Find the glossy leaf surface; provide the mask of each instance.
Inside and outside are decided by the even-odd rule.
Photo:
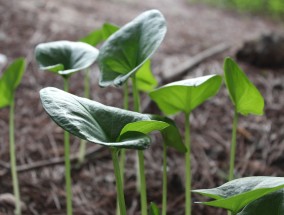
[[[87,68],[91,66],[95,61],[98,55],[98,50],[90,45],[82,42],[61,41],[52,42],[44,43],[37,45],[35,52],[36,59],[39,65],[41,70],[47,70],[64,76],[68,76],[76,72]]]
[[[255,177],[249,177],[237,179],[224,184],[219,187],[211,189],[207,189],[195,190],[193,192],[215,199],[214,201],[206,202],[201,203],[210,206],[218,207],[230,210],[236,213],[238,212],[244,207],[255,200],[263,196],[276,191],[284,187],[284,177],[275,177],[257,176]]]
[[[166,24],[163,16],[158,10],[150,10],[143,13],[111,35],[103,45],[100,50],[98,61],[101,74],[100,77],[100,85],[104,87],[111,85],[120,86],[131,76],[135,74],[140,67],[146,62],[160,45],[166,33]]]
[[[254,201],[249,204],[239,213],[236,215],[283,215],[284,213],[284,190],[282,189],[280,190],[264,196]]]
[[[158,207],[155,203],[151,202],[150,205],[149,211],[149,215],[160,215],[160,212]]]
[[[215,95],[218,91],[221,85],[222,81],[221,76],[217,75],[209,75],[206,76],[190,79],[174,82],[163,86],[149,93],[149,95],[153,101],[155,101],[161,110],[167,115],[171,115],[181,111],[182,112],[189,113],[206,100]]]
[[[225,82],[231,99],[237,111],[238,112],[244,115],[252,114],[259,115],[263,115],[264,104],[264,100],[262,96],[258,90],[250,81],[245,74],[233,60],[229,58],[226,58],[224,64]]]
[[[20,83],[25,70],[26,64],[24,58],[18,58],[11,63],[4,72],[1,78],[0,79],[0,108],[10,105],[14,98],[14,92]]]
[[[151,61],[149,60],[147,60],[138,70],[136,74],[137,87],[139,91],[147,92],[153,90],[158,84],[158,82],[154,76],[151,70]]]
[[[81,39],[80,40],[80,41],[88,44],[93,46],[97,46],[98,44],[103,42],[104,41],[111,35],[119,29],[119,27],[110,23],[105,23],[101,28],[94,31],[89,34],[85,37]]]
[[[41,100],[44,108],[52,119],[61,127],[72,134],[82,139],[110,147],[123,148],[144,149],[148,147],[150,140],[147,136],[138,131],[142,131],[146,133],[151,132],[151,128],[154,130],[160,130],[165,127],[165,123],[160,123],[156,121],[151,121],[151,118],[147,115],[112,107],[106,106],[97,102],[82,98],[52,87],[48,87],[40,91]],[[128,126],[127,131],[121,132],[124,127],[131,123],[137,122],[140,121],[147,121],[146,123],[136,124],[136,128]],[[145,132],[145,124],[147,124],[147,132]],[[139,133],[139,135],[132,135]]]

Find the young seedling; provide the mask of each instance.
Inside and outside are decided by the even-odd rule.
[[[96,46],[104,41],[111,35],[119,29],[119,27],[115,25],[109,23],[105,23],[100,29],[97,29],[90,33],[86,36],[85,37],[80,39],[80,41],[86,43],[95,47]],[[90,70],[91,69],[87,68],[84,74],[84,97],[86,98],[90,98]],[[88,143],[84,140],[80,140],[80,146],[78,154],[78,164],[81,165],[84,161],[84,159],[86,151],[86,143]],[[122,182],[123,184],[123,179]]]
[[[261,202],[271,201],[271,197],[275,197],[279,198],[283,200],[283,190],[276,193],[272,193],[274,192],[283,188],[284,188],[284,177],[277,177],[258,176],[254,177],[249,177],[237,179],[231,181],[226,183],[219,187],[210,189],[206,189],[194,190],[193,192],[215,199],[213,201],[207,202],[201,202],[202,204],[215,207],[223,208],[231,211],[233,215],[235,215],[239,212],[244,208],[242,212],[237,215],[258,215],[271,214],[275,215],[279,213],[271,213],[271,210],[267,213],[263,213],[265,210],[260,213],[255,213],[256,209],[253,205],[256,205],[262,208],[264,207],[258,204]],[[275,198],[273,203],[270,207],[274,204],[274,211],[280,206],[282,206],[282,212],[283,210],[283,202],[275,202]],[[254,213],[247,213],[250,211],[254,211]],[[258,199],[260,200],[257,202],[253,202]],[[259,207],[257,210],[260,211]]]
[[[134,111],[140,112],[140,103],[136,73],[152,55],[160,45],[166,33],[166,26],[165,19],[159,11],[155,10],[151,10],[143,13],[117,31],[108,38],[101,48],[98,60],[100,71],[100,86],[105,87],[112,85],[115,86],[120,86],[127,82],[130,77],[132,78],[132,85],[134,101]],[[147,215],[147,205],[146,186],[144,168],[144,160],[143,151],[138,150],[138,180],[141,198],[141,209],[142,207],[141,215]]]
[[[11,172],[12,178],[14,195],[16,200],[15,203],[15,215],[21,215],[21,206],[20,193],[17,172],[16,161],[16,157],[14,127],[14,121],[15,97],[15,93],[16,89],[20,83],[25,70],[25,60],[22,58],[18,58],[9,65],[0,79],[0,108],[8,106],[10,107],[9,120],[9,126],[10,158]]]
[[[234,169],[236,149],[236,134],[238,119],[238,114],[246,115],[250,114],[261,115],[263,114],[264,104],[264,100],[263,98],[257,89],[249,80],[245,74],[233,60],[229,58],[226,58],[224,64],[224,68],[225,80],[226,86],[228,90],[230,98],[234,106],[234,114],[232,134],[232,138],[230,154],[230,164],[229,177],[229,181],[234,178]]]
[[[202,77],[180,81],[171,83],[161,87],[149,93],[152,100],[156,102],[161,110],[167,115],[172,115],[178,112],[183,112],[185,117],[185,144],[187,151],[185,157],[186,162],[185,169],[186,175],[185,196],[186,200],[185,205],[185,214],[187,215],[191,214],[191,173],[190,154],[191,150],[190,141],[190,129],[189,120],[190,114],[195,108],[201,104],[206,100],[211,97],[215,95],[218,91],[222,82],[221,76],[217,75],[209,75]]]
[[[52,119],[61,127],[68,132],[82,139],[109,147],[112,155],[116,179],[119,205],[121,215],[126,215],[126,211],[119,167],[118,163],[117,153],[120,148],[142,150],[147,148],[150,143],[150,139],[146,134],[155,130],[162,130],[170,126],[165,122],[156,120],[152,120],[151,116],[107,106],[101,104],[87,99],[78,97],[58,89],[49,87],[40,91],[41,100],[44,108]]]
[[[98,55],[98,50],[91,46],[82,42],[57,41],[55,42],[43,43],[38,45],[35,50],[36,59],[41,69],[56,73],[62,76],[64,80],[64,90],[68,92],[68,80],[70,76],[74,73],[87,68],[91,66],[95,61]],[[70,154],[70,140],[68,132],[64,132],[64,145],[65,167],[66,186],[67,200],[66,198],[67,215],[72,215],[72,200],[71,179]]]

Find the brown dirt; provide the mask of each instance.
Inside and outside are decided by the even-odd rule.
[[[57,40],[76,40],[108,21],[121,26],[143,11],[154,8],[159,9],[168,21],[168,31],[165,41],[153,58],[153,70],[158,77],[165,71],[171,71],[181,62],[203,50],[222,42],[230,44],[232,48],[228,51],[206,61],[188,74],[191,77],[214,73],[222,73],[222,62],[224,57],[229,55],[233,56],[237,47],[246,39],[255,37],[265,32],[278,31],[283,27],[282,23],[264,18],[235,13],[205,6],[189,4],[184,0],[170,1],[146,0],[137,2],[129,0],[108,0],[86,1],[64,0],[60,1],[52,0],[46,1],[42,0],[10,1],[0,0],[0,51],[11,60],[22,55],[27,58],[29,65],[16,95],[16,129],[17,161],[18,165],[29,165],[34,162],[63,156],[63,133],[45,114],[39,101],[39,89],[48,86],[62,87],[62,80],[49,73],[39,72],[33,56],[34,48],[38,43]],[[255,175],[283,176],[284,152],[284,99],[283,92],[284,74],[282,70],[262,70],[242,65],[245,70],[264,96],[266,101],[265,116],[241,117],[238,128],[238,145],[236,173],[237,177]],[[232,118],[232,106],[223,87],[217,96],[199,107],[191,116],[192,140],[192,164],[193,188],[210,188],[224,183],[228,168],[228,158]],[[97,215],[114,214],[116,199],[114,176],[109,154],[105,150],[92,156],[81,168],[72,168],[74,215]],[[65,214],[64,165],[55,165],[19,174],[22,201],[27,205],[26,215],[54,215]],[[168,214],[184,214],[184,160],[182,155],[169,149],[169,173]],[[161,204],[161,145],[155,143],[145,152],[147,176],[148,200]],[[139,197],[135,190],[135,162],[133,153],[128,152],[126,173],[126,197],[128,214],[139,214]],[[98,76],[96,67],[92,77],[92,99],[108,105],[121,106],[122,90],[112,89],[100,89],[97,84]],[[8,142],[8,108],[0,110],[0,174],[5,171],[4,164],[9,163]],[[209,215],[226,214],[222,211],[194,204],[193,215],[205,214]],[[12,193],[11,179],[9,174],[0,176],[0,194]],[[76,74],[71,79],[71,93],[82,95],[82,74]],[[12,208],[6,205],[0,205],[0,214],[12,214]],[[72,141],[72,152],[77,152],[79,140],[75,138]],[[178,123],[182,129],[182,116],[176,116]],[[200,196],[193,195],[193,201],[200,200]],[[157,108],[153,107],[152,112],[157,112]]]

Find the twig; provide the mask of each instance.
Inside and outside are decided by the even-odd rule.
[[[53,159],[35,162],[31,164],[29,164],[18,166],[17,171],[19,173],[25,172],[46,167],[62,164],[64,163],[64,157],[60,157],[56,158],[53,158]],[[90,148],[86,151],[85,157],[89,157],[94,154],[100,152],[101,152],[107,148],[100,146],[95,146]],[[0,161],[0,166],[4,167],[5,169],[4,171],[0,172],[0,176],[3,176],[7,174],[10,170],[10,165],[2,161]],[[70,155],[70,161],[73,162],[77,162],[78,160],[78,156],[77,154],[74,154]]]

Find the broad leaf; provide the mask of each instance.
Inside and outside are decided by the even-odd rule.
[[[153,101],[155,101],[161,110],[167,115],[171,115],[181,111],[182,112],[189,113],[206,100],[215,95],[218,91],[221,85],[222,81],[221,76],[217,75],[209,75],[206,76],[190,79],[174,82],[163,86],[149,93],[149,95]]]
[[[160,215],[160,212],[158,207],[155,203],[151,202],[150,205],[149,211],[149,215]]]
[[[233,60],[229,58],[226,58],[224,64],[225,82],[231,99],[237,111],[238,112],[244,115],[252,114],[259,115],[263,115],[264,104],[264,100],[262,96],[255,86],[252,84],[245,74]]]
[[[130,123],[129,123],[126,125],[124,127],[121,131],[120,135],[124,134],[125,133],[130,131],[134,131],[142,133],[147,134],[155,130],[162,130],[169,126],[169,124],[161,121],[149,120],[151,121],[138,121]]]
[[[137,84],[138,90],[145,92],[151,91],[152,90],[158,85],[158,83],[151,70],[151,63],[150,59],[143,64],[137,72],[136,75]]]
[[[155,120],[151,121],[151,119],[148,115],[107,106],[94,101],[79,97],[55,88],[49,87],[40,91],[41,100],[44,108],[52,119],[61,127],[72,134],[82,139],[92,142],[111,147],[124,148],[144,149],[148,147],[150,140],[147,136],[138,131],[141,131],[147,133],[156,130],[160,130],[166,126],[164,122],[159,123]],[[136,127],[127,126],[130,123],[138,122],[139,121],[147,121],[146,123],[136,124]],[[121,131],[126,125],[126,131],[121,133]],[[147,124],[147,129],[145,129],[145,124]],[[133,135],[134,133],[139,135],[137,136]]]
[[[80,40],[80,41],[88,44],[93,46],[97,46],[98,44],[103,42],[104,41],[111,35],[119,29],[119,27],[110,23],[105,23],[101,28],[94,31],[89,34],[85,37],[81,39]]]
[[[82,42],[61,41],[52,42],[44,43],[37,45],[35,52],[36,59],[39,65],[41,70],[47,70],[64,76],[68,76],[76,72],[87,68],[91,66],[95,61],[98,55],[98,50],[90,45]]]
[[[11,63],[5,71],[0,79],[0,108],[10,105],[14,98],[14,92],[20,83],[25,70],[26,63],[25,62],[24,58],[18,58]]]
[[[276,191],[284,187],[284,177],[273,177],[259,176],[257,177],[249,177],[233,180],[218,187],[217,188],[209,189],[194,190],[193,192],[201,194],[212,198],[217,200],[206,202],[201,203],[210,206],[218,207],[230,210],[235,213],[239,212],[241,209],[253,201],[259,198],[268,194]]]
[[[100,75],[100,86],[105,87],[111,85],[120,86],[131,76],[135,74],[140,67],[147,61],[160,45],[166,33],[166,24],[163,16],[158,10],[151,10],[143,13],[111,35],[103,45],[100,50],[98,61],[101,74]]]
[[[284,213],[284,190],[282,189],[280,190],[264,196],[252,202],[246,206],[244,208],[241,212],[236,215],[283,215]]]

